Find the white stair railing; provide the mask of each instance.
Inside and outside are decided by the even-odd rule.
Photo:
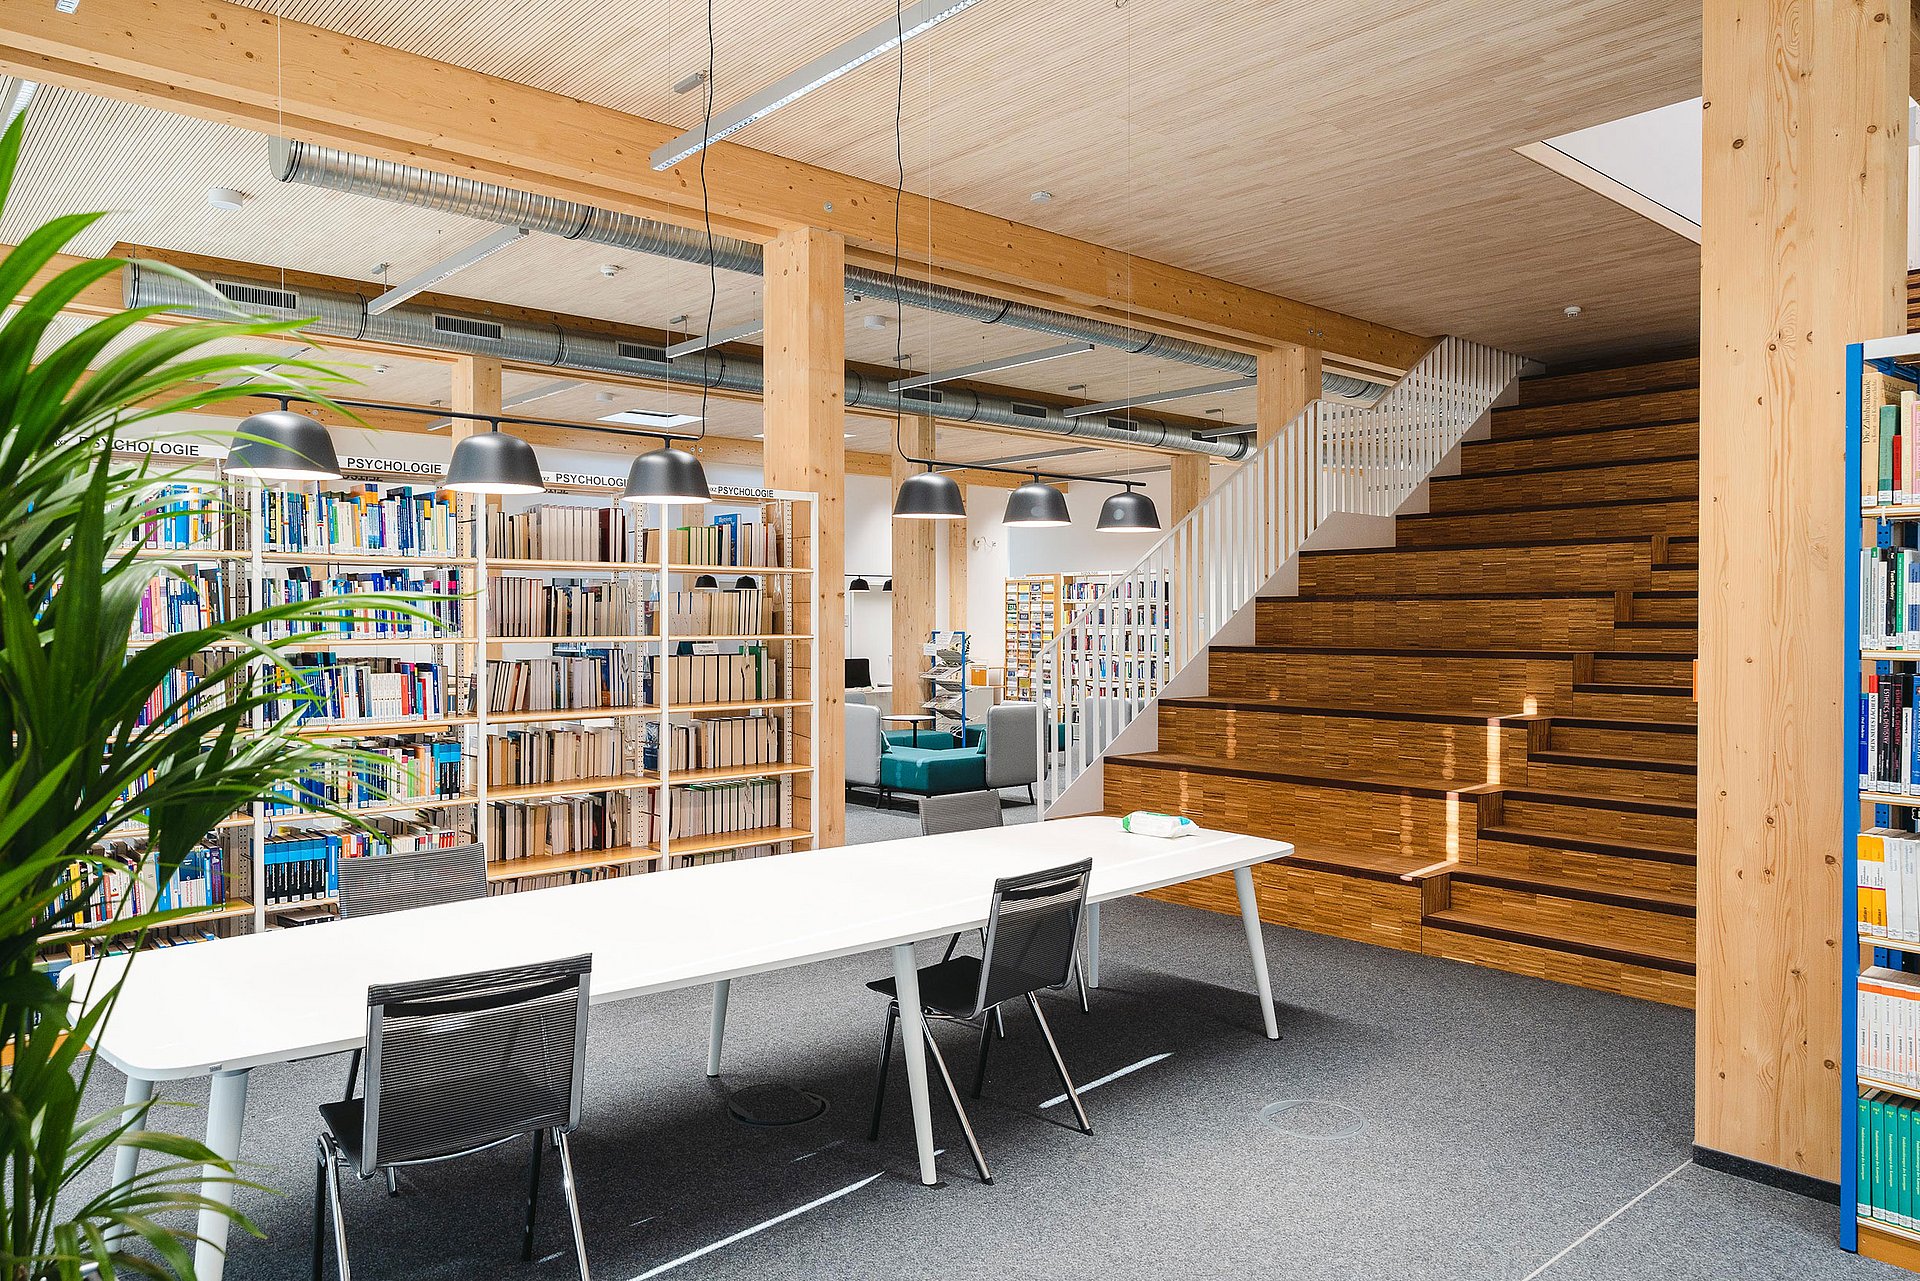
[[[1036,678],[1042,772],[1039,795],[1044,816],[1101,757],[1119,735],[1297,553],[1318,527],[1336,512],[1391,517],[1454,448],[1519,373],[1521,357],[1451,337],[1442,339],[1382,397],[1367,405],[1316,400],[1252,456],[1130,570],[1092,579],[1090,595],[1073,605],[1067,622],[1038,656]]]

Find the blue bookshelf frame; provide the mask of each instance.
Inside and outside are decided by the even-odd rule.
[[[1867,658],[1860,643],[1861,565],[1867,522],[1884,518],[1861,502],[1863,382],[1868,369],[1920,386],[1920,368],[1899,365],[1896,356],[1920,357],[1920,338],[1902,336],[1848,345],[1846,357],[1846,527],[1844,633],[1845,654],[1843,708],[1847,756],[1843,765],[1842,926],[1849,943],[1842,951],[1841,1142],[1841,1200],[1840,1245],[1850,1251],[1858,1251],[1860,1222],[1858,1178],[1857,1103],[1860,1092],[1857,997],[1862,948],[1871,942],[1858,931],[1858,846],[1864,802],[1859,777],[1859,701]],[[1875,801],[1875,825],[1886,825],[1895,806]],[[1910,504],[1894,519],[1920,521],[1920,505]],[[1898,807],[1920,809],[1920,796]],[[1874,1227],[1898,1233],[1899,1229],[1877,1222]],[[1903,661],[1920,664],[1918,652]]]

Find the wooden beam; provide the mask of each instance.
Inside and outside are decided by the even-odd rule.
[[[1205,500],[1211,489],[1211,460],[1208,456],[1186,454],[1177,456],[1172,461],[1171,483],[1170,526],[1182,520]]]
[[[921,520],[892,520],[891,525],[891,570],[895,587],[891,597],[892,627],[892,711],[897,714],[920,712],[925,696],[919,674],[927,664],[920,650],[934,629],[935,595],[934,548],[940,522]],[[901,445],[906,455],[925,458],[934,456],[934,423],[928,417],[910,417],[901,422]],[[904,480],[920,470],[896,452],[892,468],[892,492],[897,492]]]
[[[0,8],[0,71],[136,103],[692,226],[703,203],[696,166],[655,173],[646,160],[652,149],[679,132],[673,127],[218,0],[87,0],[83,14],[62,15],[52,5],[12,4]],[[1006,293],[1091,314],[1117,307],[1251,350],[1280,342],[1304,344],[1400,369],[1411,365],[1425,345],[1411,334],[1251,288],[941,202],[918,199],[900,205],[898,233],[905,246],[931,245],[931,265],[995,283]],[[731,143],[721,143],[708,159],[707,182],[716,225],[728,233],[766,239],[792,227],[816,226],[875,251],[891,244],[897,231],[892,188]]]
[[[1259,354],[1256,393],[1257,444],[1265,445],[1321,393],[1321,352],[1314,348],[1289,344]]]
[[[1909,8],[1906,4],[1753,4],[1745,0],[1705,0],[1700,481],[1699,811],[1695,1140],[1700,1146],[1824,1180],[1838,1181],[1842,1117],[1840,960],[1853,935],[1842,917],[1842,789],[1851,712],[1843,710],[1844,506],[1844,344],[1903,331]]]
[[[805,674],[807,692],[816,694],[817,720],[798,735],[802,763],[817,763],[819,791],[804,798],[814,807],[823,848],[844,842],[844,747],[845,565],[843,241],[833,234],[805,227],[776,237],[767,247],[764,296],[766,380],[765,475],[770,488],[816,492],[818,496],[818,538],[813,551],[818,607],[810,629],[815,638],[813,670]],[[811,780],[802,775],[793,780],[798,794],[811,792]]]

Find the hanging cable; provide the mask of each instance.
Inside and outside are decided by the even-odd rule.
[[[704,333],[709,343],[701,350],[702,366],[700,410],[700,432],[695,440],[703,440],[707,430],[707,418],[710,386],[713,381],[710,364],[713,348],[711,342],[717,305],[717,271],[706,163],[712,146],[703,145],[699,158],[699,172],[709,277],[709,305]],[[705,11],[707,54],[706,78],[704,88],[703,141],[710,136],[714,102],[715,59],[714,0],[706,0]]]
[[[902,237],[901,226],[901,210],[904,188],[903,115],[905,71],[905,45],[903,29],[902,0],[896,0],[896,39],[897,63],[895,121],[896,185],[893,218],[892,275],[897,279],[900,274]],[[903,347],[904,305],[897,291],[894,297],[896,315],[895,322],[895,370],[901,370],[904,362]],[[902,444],[903,424],[903,408],[896,404],[894,441],[896,450],[904,460],[908,457]]]

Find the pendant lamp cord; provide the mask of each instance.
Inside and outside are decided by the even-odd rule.
[[[709,393],[712,379],[711,362],[713,347],[711,342],[717,305],[717,271],[707,172],[707,159],[712,149],[711,132],[715,87],[714,0],[707,0],[705,7],[707,62],[704,90],[703,143],[699,157],[699,172],[709,275],[709,304],[705,329],[708,345],[701,350],[702,361],[699,435],[695,441],[703,440],[706,434]]]
[[[903,26],[902,0],[896,0],[896,39],[897,65],[895,115],[895,146],[897,174],[893,223],[892,269],[895,280],[900,278],[901,244],[901,208],[904,190],[903,113],[905,69],[905,50]],[[904,310],[900,292],[895,290],[895,351],[894,366],[897,373],[903,373]],[[912,462],[903,447],[903,412],[899,404],[895,406],[895,447],[902,459]]]

